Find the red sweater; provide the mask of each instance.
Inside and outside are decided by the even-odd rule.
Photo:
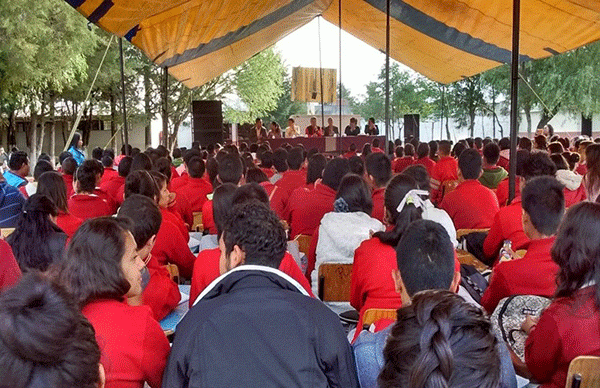
[[[384,218],[385,212],[384,206],[385,194],[385,187],[381,188],[375,188],[372,193],[373,209],[371,215],[371,217],[375,218],[382,222]]]
[[[82,310],[83,315],[88,319],[94,328],[97,340],[101,353],[101,363],[105,369],[106,377],[106,388],[142,388],[145,380],[153,388],[161,388],[163,371],[165,367],[170,349],[169,343],[157,321],[153,319],[150,310],[147,306],[129,306],[125,302],[104,299],[91,302],[85,305]]]
[[[408,167],[414,163],[414,158],[411,156],[405,156],[400,158],[396,157],[392,162],[392,171],[395,173],[401,173]]]
[[[269,180],[274,174],[274,172],[272,168],[260,168],[266,175]]]
[[[594,294],[596,286],[579,289],[571,298],[558,298],[543,312],[538,323],[529,334],[525,346],[525,357],[527,366],[537,382],[542,383],[541,388],[565,388],[569,364],[575,358],[582,355],[600,356],[600,310],[595,303]]]
[[[509,194],[509,177],[500,182],[496,190],[496,194],[500,207],[507,206]],[[520,196],[520,180],[518,176],[516,180],[515,191],[515,198]]]
[[[184,184],[173,190],[179,195],[184,195],[189,201],[191,206],[192,212],[197,212],[202,211],[202,207],[205,201],[207,201],[207,195],[212,193],[213,189],[212,185],[205,180],[201,178],[196,178],[188,177]]]
[[[273,194],[271,201],[271,207],[281,219],[285,219],[285,210],[289,199],[294,190],[303,186],[306,184],[306,171],[302,170],[289,170],[284,172],[282,178],[278,180],[275,184],[277,188]]]
[[[174,209],[168,208],[164,208],[160,207],[161,214],[164,221],[168,221],[177,227],[186,243],[189,241],[189,232],[183,221],[178,213]]]
[[[493,191],[487,188],[476,180],[466,180],[458,185],[455,190],[445,195],[440,207],[447,212],[452,219],[457,230],[462,229],[471,229],[490,228],[493,222],[494,216],[498,211],[499,207],[497,199]]]
[[[441,187],[444,182],[458,179],[458,163],[456,159],[450,156],[447,156],[440,159],[433,168],[431,175],[432,201],[435,203],[440,203],[442,199]]]
[[[177,194],[172,208],[169,209],[176,210],[186,225],[187,224],[190,228],[193,224],[193,213],[192,209],[191,204],[185,195],[181,194]]]
[[[105,216],[110,216],[114,214],[113,207],[104,199],[94,194],[90,195],[86,194],[75,194],[68,200],[68,207],[71,214],[83,220]]]
[[[162,319],[172,311],[179,303],[181,296],[177,284],[171,280],[169,272],[162,266],[158,263],[157,259],[150,254],[150,259],[147,266],[150,276],[150,280],[142,294],[142,298],[143,304],[151,307],[153,318],[158,321]]]
[[[94,190],[94,194],[103,199],[108,203],[112,210],[112,214],[115,214],[117,211],[119,206],[112,196],[110,195],[105,191],[98,187]]]
[[[62,177],[64,181],[66,187],[67,193],[67,198],[69,198],[74,194],[73,183],[73,175],[70,175],[62,174]]]
[[[587,195],[585,191],[585,187],[582,183],[577,190],[570,190],[565,187],[563,190],[565,201],[565,208],[567,208],[578,203],[583,201],[587,199]]]
[[[57,218],[56,224],[66,233],[69,238],[73,237],[76,231],[83,222],[83,220],[68,213],[64,213],[60,212]]]
[[[291,240],[299,234],[312,235],[319,226],[321,220],[326,213],[333,211],[333,204],[335,200],[336,191],[329,187],[323,184],[317,184],[314,190],[310,190],[302,189],[294,191],[288,202],[286,218],[291,228],[290,235]]]
[[[484,242],[483,249],[485,255],[489,258],[497,258],[499,251],[503,244],[504,240],[511,240],[513,250],[526,249],[530,241],[523,230],[522,221],[522,212],[521,197],[516,197],[511,204],[500,209],[495,215],[493,223],[487,236]]]
[[[186,184],[187,180],[188,180],[189,176],[186,172],[178,177],[177,178],[173,177],[170,183],[170,189],[174,191]]]
[[[106,181],[101,183],[100,189],[110,195],[114,202],[120,205],[123,201],[122,191],[120,197],[118,196],[119,190],[122,186],[124,187],[125,180],[126,179],[117,174],[110,179]]]
[[[215,225],[213,214],[212,200],[207,200],[204,204],[202,210],[202,222],[204,230],[208,230],[210,234],[217,234],[216,223]]]
[[[21,271],[15,258],[13,254],[12,249],[8,243],[4,240],[0,240],[0,292],[7,289],[15,284],[20,280],[21,276]]]
[[[363,241],[355,251],[351,283],[350,304],[361,313],[357,327],[362,329],[362,321],[364,313],[367,309],[376,308],[396,309],[401,307],[401,298],[395,289],[395,284],[392,277],[392,271],[397,269],[397,261],[395,248],[389,245],[383,243],[376,237]],[[361,333],[358,329],[355,338]]]
[[[215,248],[201,251],[198,256],[194,268],[191,284],[189,305],[192,306],[196,299],[208,285],[220,276],[219,262],[221,252],[219,248]],[[314,297],[310,286],[294,259],[287,251],[279,267],[280,270],[294,279],[308,292],[310,296]]]
[[[116,176],[119,176],[118,172],[115,169],[106,167],[105,166],[101,180],[101,185],[106,182],[107,182],[112,179]]]
[[[152,250],[152,254],[157,260],[160,266],[170,263],[176,264],[179,268],[180,273],[182,277],[190,278],[193,269],[195,258],[177,227],[170,222],[163,220],[156,238],[156,242]]]
[[[494,267],[489,284],[482,297],[481,304],[491,315],[501,299],[514,295],[532,295],[552,297],[556,290],[556,276],[560,267],[551,259],[550,253],[555,237],[538,240],[531,240],[526,254],[523,258],[499,263]]]
[[[431,159],[427,156],[426,157],[415,160],[413,164],[420,164],[426,167],[428,173],[431,178],[432,174],[434,168],[436,164],[436,162]]]

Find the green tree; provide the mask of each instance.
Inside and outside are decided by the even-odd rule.
[[[451,104],[451,116],[456,120],[459,127],[467,127],[472,138],[474,135],[474,126],[477,113],[483,110],[486,105],[482,84],[481,75],[476,75],[471,77],[461,80],[450,85],[449,92],[450,90],[449,100]]]
[[[298,101],[291,101],[291,77],[286,73],[283,80],[283,92],[278,99],[276,108],[266,114],[270,121],[274,121],[284,128],[286,127],[288,118],[294,115],[306,112],[306,104]]]

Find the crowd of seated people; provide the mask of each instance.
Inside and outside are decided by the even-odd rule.
[[[517,155],[511,156],[509,139],[471,139],[422,142],[412,137],[381,145],[378,138],[358,150],[355,144],[338,156],[287,144],[272,150],[268,140],[288,133],[272,123],[268,132],[257,119],[253,142],[180,149],[123,147],[117,157],[112,149],[93,148],[88,159],[79,133],[57,162],[44,153],[30,170],[28,153],[12,151],[0,187],[0,228],[9,235],[0,240],[0,386],[47,387],[221,387],[244,386],[435,387],[440,386],[517,387],[517,374],[543,387],[564,387],[570,362],[579,355],[600,356],[600,250],[600,143],[584,137],[574,140],[541,134],[519,138]],[[526,336],[524,363],[518,363],[509,344],[495,331],[489,317],[508,298],[519,294],[548,298],[549,307],[536,317],[523,315],[521,329]],[[343,327],[335,304],[320,302],[320,268],[325,264],[351,265],[346,306],[357,311],[358,323]],[[467,258],[490,269],[479,298],[465,298]],[[158,323],[184,302],[190,309],[169,339]],[[364,325],[367,311],[374,309],[396,310],[392,316]],[[311,136],[340,133],[331,121],[323,130],[314,122],[304,131]],[[509,194],[509,164],[515,163],[517,173],[514,197]],[[177,281],[190,285],[189,300],[183,299]],[[374,120],[365,126],[365,133],[377,134]],[[359,130],[355,122],[344,132]],[[308,241],[299,254],[300,241]]]

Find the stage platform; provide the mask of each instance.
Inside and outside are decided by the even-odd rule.
[[[273,150],[278,148],[282,145],[288,143],[294,146],[301,144],[303,145],[306,151],[316,148],[322,153],[334,153],[341,154],[347,152],[351,144],[355,144],[358,152],[360,152],[365,143],[372,143],[373,139],[378,138],[380,141],[380,148],[385,148],[385,136],[373,136],[362,135],[358,136],[326,137],[300,137],[292,138],[270,139],[268,140]]]

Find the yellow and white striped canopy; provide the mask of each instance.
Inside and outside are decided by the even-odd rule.
[[[339,0],[65,0],[89,20],[107,31],[126,38],[160,66],[167,66],[170,73],[189,87],[199,86],[248,59],[319,15],[334,24],[338,24]],[[510,62],[512,35],[512,0],[391,0],[391,57],[433,80],[444,83],[452,82]],[[571,50],[600,39],[600,0],[521,0],[521,60],[536,59]],[[377,49],[385,50],[386,0],[341,0],[343,29]]]

